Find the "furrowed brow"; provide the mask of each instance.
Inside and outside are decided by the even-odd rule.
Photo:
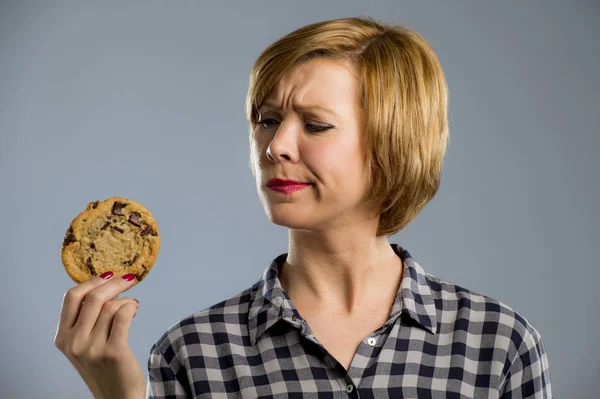
[[[294,109],[305,112],[307,111],[316,110],[323,112],[332,116],[339,116],[334,111],[328,108],[315,104],[305,104],[301,105],[294,106]],[[266,107],[278,110],[281,108],[278,105],[271,102],[265,102],[261,107]]]

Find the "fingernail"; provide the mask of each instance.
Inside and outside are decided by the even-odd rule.
[[[139,301],[137,299],[133,298],[132,299],[136,301],[139,306]]]
[[[121,277],[123,278],[123,279],[127,281],[131,281],[136,278],[135,274],[127,274]]]
[[[98,276],[100,277],[106,280],[107,280],[113,277],[113,272],[109,271],[108,271]]]

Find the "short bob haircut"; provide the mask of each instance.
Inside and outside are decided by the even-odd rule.
[[[443,160],[449,138],[448,117],[448,92],[446,80],[440,63],[434,51],[420,35],[404,26],[380,23],[369,17],[357,17],[322,21],[302,27],[286,35],[266,48],[254,63],[250,75],[246,104],[246,117],[250,125],[250,141],[258,120],[260,106],[283,74],[303,62],[318,57],[325,57],[348,62],[354,67],[365,124],[363,130],[370,181],[367,201],[377,210],[380,217],[377,235],[389,236],[405,228],[434,196],[439,188],[443,166]]]

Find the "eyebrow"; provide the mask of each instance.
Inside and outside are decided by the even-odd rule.
[[[294,106],[294,109],[301,111],[318,110],[331,115],[334,116],[338,116],[338,114],[332,110],[328,108],[315,104],[303,104],[305,105],[300,105]],[[271,102],[264,102],[260,108],[264,106],[275,109],[279,109],[281,108],[277,105]]]

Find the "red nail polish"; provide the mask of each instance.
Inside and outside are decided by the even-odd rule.
[[[106,280],[107,280],[113,277],[113,272],[109,271],[108,271],[104,273],[99,276],[100,277]]]
[[[123,279],[127,281],[131,281],[136,278],[135,274],[127,274],[121,277],[123,278]]]

